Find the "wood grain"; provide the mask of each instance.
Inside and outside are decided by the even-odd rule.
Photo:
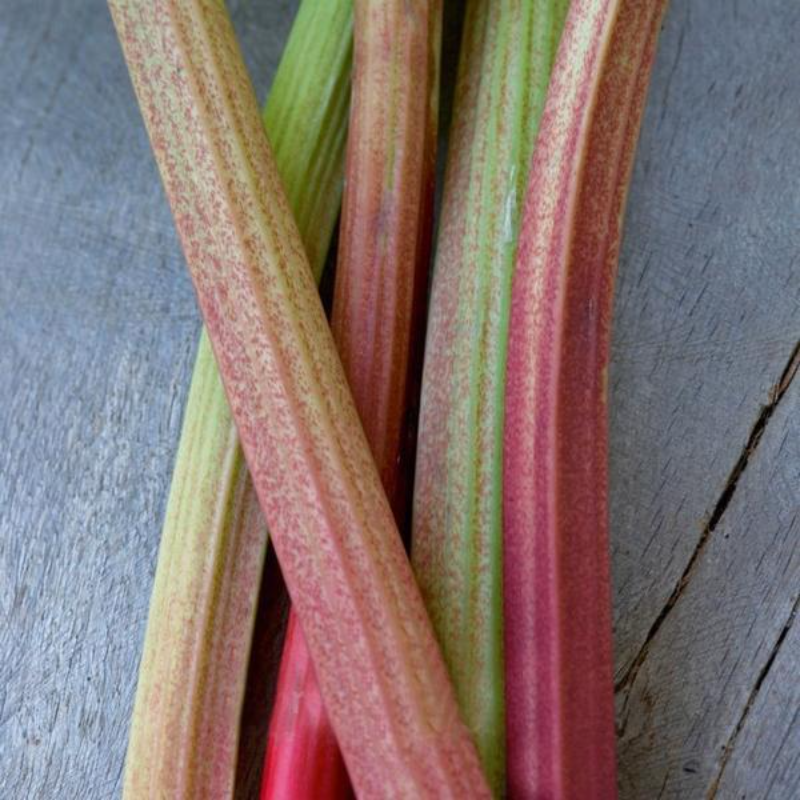
[[[623,797],[703,797],[721,787],[720,774],[731,789],[735,778],[726,768],[732,756],[740,764],[740,724],[751,734],[750,708],[755,701],[767,702],[770,689],[763,684],[793,625],[800,593],[800,511],[797,506],[800,483],[800,381],[794,381],[781,399],[744,467],[729,505],[704,543],[684,587],[647,649],[647,656],[619,700],[621,784]],[[798,711],[796,702],[794,708],[773,707],[771,714],[786,713],[789,717],[773,731],[773,721],[762,716],[760,731],[769,754],[758,770],[764,770],[783,741],[800,736],[800,729],[788,730]],[[741,797],[740,790],[751,784],[744,796],[750,799],[755,778],[739,774],[736,791],[721,796]],[[786,692],[796,692],[797,661],[793,680],[787,675]],[[779,773],[760,777],[765,787],[771,778],[786,784]],[[774,791],[763,796],[780,798],[796,796],[789,792]]]
[[[800,10],[789,1],[683,3],[674,1],[666,19],[628,207],[625,242],[619,275],[611,381],[611,516],[621,797],[700,797],[707,791],[738,798],[749,779],[715,781],[723,747],[729,764],[737,765],[741,738],[730,739],[768,660],[796,596],[794,516],[800,508],[797,449],[768,445],[775,438],[797,436],[782,406],[793,401],[781,382],[791,378],[800,330],[799,152],[789,144],[790,132],[800,124],[800,83],[791,53],[800,33]],[[776,747],[784,736],[783,757],[789,761],[800,753],[798,720],[786,719],[782,733],[772,731],[765,711],[757,735]],[[773,539],[785,542],[747,583],[757,548],[771,552]],[[771,475],[795,475],[777,498]],[[732,530],[748,539],[737,547]],[[727,605],[721,590],[733,593]]]
[[[794,609],[777,640],[772,653],[762,669],[764,680],[753,689],[750,700],[728,745],[728,758],[717,770],[718,797],[745,797],[749,800],[767,800],[771,798],[796,796],[800,785],[800,759],[798,755],[798,744],[800,720],[800,683],[797,678],[800,661],[800,625],[796,625],[797,615],[797,600]]]
[[[648,631],[680,579],[760,413],[800,336],[800,190],[800,150],[791,144],[791,131],[800,127],[800,77],[791,54],[800,32],[800,7],[785,0],[692,3],[675,0],[667,14],[629,202],[616,306],[611,412],[612,520],[616,612],[617,677],[621,680],[647,638]]]
[[[800,787],[800,629],[797,624],[800,459],[798,379],[781,386],[800,338],[800,79],[795,55],[800,33],[800,7],[792,0],[673,0],[663,34],[630,196],[616,307],[611,404],[612,531],[621,795],[625,797],[793,798]],[[7,0],[0,5],[0,464],[0,797],[118,797],[131,703],[165,502],[199,326],[194,297],[104,1]],[[240,0],[230,3],[252,75],[263,98],[287,32],[295,2]]]

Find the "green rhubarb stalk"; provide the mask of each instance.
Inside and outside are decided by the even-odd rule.
[[[465,798],[489,796],[476,753],[459,715],[455,697],[351,397],[302,244],[259,118],[253,91],[224,8],[211,0],[111,0],[110,6],[153,147],[254,484],[313,662],[326,708],[359,797],[384,797],[389,786],[397,797]]]
[[[180,439],[159,553],[131,726],[125,776],[126,797],[222,797],[233,795],[240,717],[252,631],[268,533],[244,459],[208,337],[202,333]],[[352,0],[302,0],[265,109],[264,122],[316,277],[320,276],[341,199],[352,48]]]
[[[412,562],[456,689],[461,710],[476,739],[483,764],[495,793],[502,794],[504,780],[504,735],[502,599],[502,448],[504,393],[510,293],[522,197],[552,65],[568,0],[470,0],[467,7],[450,139],[441,228],[435,262],[423,378],[412,531]]]

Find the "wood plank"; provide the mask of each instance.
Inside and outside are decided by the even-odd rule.
[[[623,680],[686,569],[771,388],[780,375],[800,335],[800,183],[800,149],[791,142],[800,125],[800,73],[796,67],[796,43],[800,34],[800,5],[784,0],[673,0],[666,18],[629,201],[617,296],[611,375],[611,516],[617,680]]]
[[[705,542],[676,601],[650,643],[645,658],[636,668],[629,687],[619,696],[620,784],[622,798],[702,797],[715,788],[722,765],[738,750],[735,733],[756,693],[771,707],[778,698],[758,691],[796,615],[800,581],[800,380],[794,380],[774,407],[743,468],[727,508]],[[791,712],[785,726],[795,725],[786,735],[786,759],[797,758],[800,753],[800,735],[796,715]],[[761,731],[773,744],[780,741],[765,720]],[[786,381],[796,375],[800,352]],[[794,662],[794,683],[798,675]]]
[[[674,0],[667,18],[632,186],[618,288],[612,372],[611,425],[612,546],[617,674],[620,685],[620,777],[622,797],[695,797],[714,780],[722,752],[759,677],[758,668],[732,670],[727,636],[741,607],[721,607],[710,630],[707,615],[716,605],[717,585],[692,577],[693,602],[675,624],[674,597],[720,503],[757,420],[800,337],[800,228],[785,221],[800,210],[797,182],[800,154],[789,152],[785,132],[800,123],[800,81],[788,54],[800,28],[798,9],[780,1],[695,4]],[[792,603],[792,587],[779,577],[782,563],[767,559],[760,579],[776,586],[772,602],[783,610]],[[756,622],[745,644],[774,641],[785,619],[771,620],[768,613]],[[797,720],[788,720],[783,758],[789,762],[800,754]],[[732,553],[731,580],[747,566],[749,553],[744,547]],[[744,512],[739,505],[727,507],[727,525],[742,525]],[[782,451],[777,458],[781,469],[796,469],[797,457]],[[726,684],[707,671],[709,663],[729,672]],[[750,658],[762,666],[770,651],[765,643]],[[702,704],[704,687],[719,705]],[[632,666],[648,652],[644,666],[632,674]],[[798,507],[797,481],[791,498]]]
[[[794,614],[789,620],[782,633],[783,639],[759,686],[754,688],[748,712],[741,721],[741,728],[730,742],[724,768],[719,776],[717,798],[746,798],[750,800],[767,800],[796,797],[800,791],[800,671],[800,625],[797,624],[797,600]]]
[[[0,797],[118,797],[134,688],[168,485],[199,328],[195,301],[146,136],[104,1],[80,3],[22,0],[1,4],[0,17],[0,307],[0,711]],[[296,2],[236,3],[237,19],[262,96],[277,62]]]

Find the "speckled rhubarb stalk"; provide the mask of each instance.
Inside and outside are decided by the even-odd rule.
[[[573,0],[553,75],[527,190],[512,300],[505,439],[505,603],[510,797],[616,798],[607,505],[607,377],[612,296],[626,192],[665,0]]]
[[[438,72],[441,31],[441,3],[424,0],[356,0],[352,107],[347,152],[347,186],[344,196],[332,320],[334,339],[383,484],[398,523],[406,520],[408,457],[408,411],[413,389],[418,387],[418,372],[421,338],[430,251],[438,110]],[[323,800],[348,796],[347,775],[325,714],[300,626],[291,621],[286,637],[265,762],[261,797]]]
[[[211,0],[111,0],[110,4],[248,464],[286,582],[306,638],[329,715],[357,793],[365,798],[383,796],[389,786],[398,797],[485,797],[488,793],[468,731],[461,721],[451,687],[344,376],[301,242],[259,119],[254,95],[224,8]]]
[[[501,508],[502,502],[502,442],[508,310],[521,200],[552,63],[565,12],[567,0],[470,0],[467,8],[448,157],[442,221],[435,264],[423,380],[412,539],[413,564],[455,685],[462,712],[477,741],[482,761],[495,793],[501,795],[504,781],[504,749]]]
[[[403,525],[407,517],[408,489],[402,482],[408,478],[407,415],[419,367],[411,362],[420,356],[422,339],[431,241],[438,118],[439,70],[441,39],[441,0],[355,0],[355,50],[351,122],[347,154],[347,186],[344,195],[331,329],[382,481],[398,522]]]
[[[130,734],[124,790],[127,796],[224,797],[232,795],[236,765],[237,741],[253,623],[268,532],[246,466],[208,338],[202,334],[189,395],[161,541]],[[299,10],[265,110],[265,123],[275,151],[277,163],[316,275],[320,274],[335,220],[343,177],[352,45],[352,9],[349,0],[332,3],[321,0],[304,0]],[[316,53],[312,64],[308,64],[308,52]]]

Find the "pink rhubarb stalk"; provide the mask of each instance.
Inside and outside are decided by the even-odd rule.
[[[573,0],[557,57],[530,174],[512,294],[504,460],[504,589],[509,793],[511,797],[612,798],[616,795],[607,505],[607,375],[613,287],[627,187],[665,0]]]
[[[344,197],[332,321],[334,339],[385,490],[400,526],[406,518],[409,463],[407,419],[413,392],[418,385],[419,338],[423,330],[423,314],[430,249],[438,108],[438,71],[441,30],[441,3],[398,0],[355,0],[353,94],[347,157],[347,184]],[[347,794],[346,774],[325,714],[302,633],[293,616],[287,633],[265,763],[262,798],[336,798]]]
[[[332,322],[333,335],[383,484],[401,529],[406,521],[409,485],[408,412],[418,386],[419,358],[424,332],[424,316],[432,229],[438,111],[442,0],[355,0],[353,96],[346,168],[347,181],[344,195]]]
[[[311,653],[324,701],[357,793],[364,797],[384,797],[388,786],[397,797],[485,797],[489,794],[468,731],[460,720],[455,697],[356,412],[294,220],[260,122],[255,97],[223,5],[213,0],[111,0],[110,4],[254,484],[274,541],[275,549]]]

